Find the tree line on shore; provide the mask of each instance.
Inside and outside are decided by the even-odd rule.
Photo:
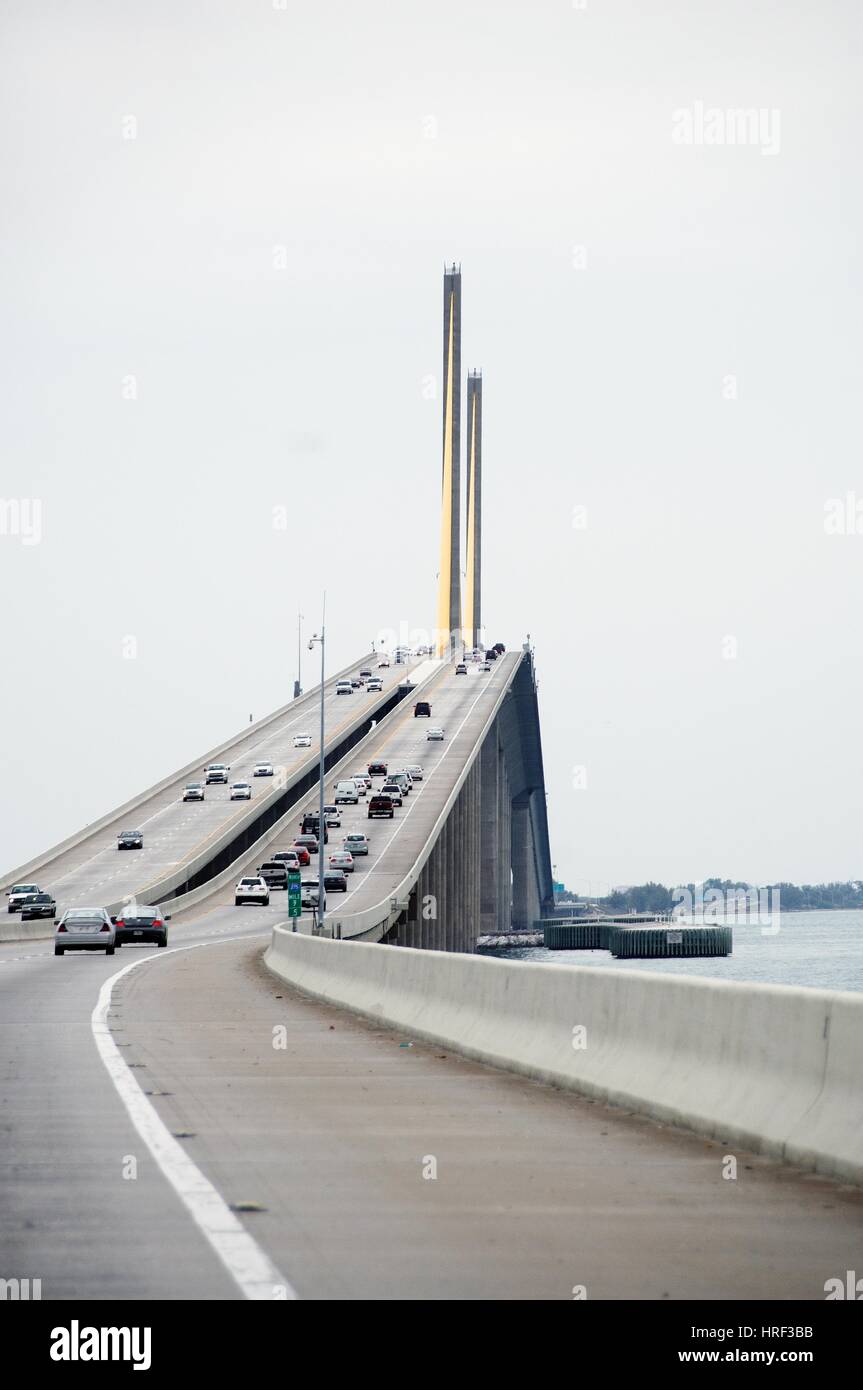
[[[651,881],[644,884],[614,890],[606,896],[590,900],[609,913],[643,912],[658,913],[670,912],[680,898],[680,889],[686,887],[694,899],[699,890],[705,894],[712,888],[727,893],[742,893],[752,888],[778,893],[780,907],[787,911],[802,910],[863,909],[863,880],[797,885],[787,882],[757,885],[728,879],[710,878],[699,884],[679,885],[677,889]],[[556,895],[557,902],[572,902],[585,901],[584,896],[565,890]]]

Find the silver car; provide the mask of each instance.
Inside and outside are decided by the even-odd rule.
[[[115,955],[115,925],[104,907],[84,907],[68,909],[57,924],[54,939],[54,956],[61,956],[68,950],[105,950],[107,955]]]

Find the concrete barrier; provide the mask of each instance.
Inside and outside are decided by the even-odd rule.
[[[305,992],[491,1064],[620,1105],[742,1147],[834,1177],[863,1184],[863,1092],[859,1080],[859,1060],[863,1053],[863,995],[702,979],[628,970],[540,964],[307,937],[277,927],[265,958],[271,971]]]

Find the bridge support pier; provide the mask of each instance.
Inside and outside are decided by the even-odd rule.
[[[531,805],[531,793],[516,799],[512,804],[512,927],[524,929],[530,928],[540,915],[540,900],[534,864],[535,860],[535,849]]]

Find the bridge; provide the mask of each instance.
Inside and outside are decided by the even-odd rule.
[[[367,650],[337,674],[13,871],[2,882],[35,881],[55,894],[59,908],[98,903],[117,913],[131,897],[171,912],[170,948],[54,960],[48,922],[0,924],[0,1038],[5,1066],[2,1255],[6,1272],[43,1279],[43,1298],[823,1298],[824,1281],[859,1263],[863,1132],[856,1078],[863,1028],[860,997],[613,970],[490,960],[473,953],[478,935],[529,925],[554,907],[534,651],[519,645],[489,664],[457,658],[481,644],[482,377],[468,377],[467,486],[460,485],[460,270],[445,271],[442,509],[437,621],[431,650],[377,667],[381,654]],[[364,803],[343,807],[341,833],[368,832],[371,853],[327,903],[323,933],[310,913],[293,921],[275,892],[267,908],[234,906],[236,879],[294,840],[303,811],[374,760],[424,770],[392,820],[369,822]],[[231,802],[227,787],[210,788],[203,803],[183,801],[183,787],[216,761],[255,788],[251,801]],[[382,690],[336,688],[373,663]],[[129,827],[145,830],[144,849],[119,854],[115,836]],[[253,777],[255,762],[271,762],[274,777]],[[432,706],[430,720],[414,714],[419,698]],[[427,739],[430,723],[445,729],[441,742]]]

